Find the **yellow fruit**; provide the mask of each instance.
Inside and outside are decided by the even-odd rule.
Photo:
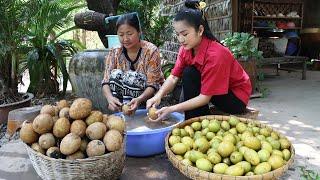
[[[179,136],[181,135],[181,132],[179,128],[174,128],[172,131],[172,135]]]
[[[230,155],[230,159],[233,164],[237,164],[239,162],[243,160],[243,154],[239,152],[236,151],[234,152]]]
[[[279,140],[281,148],[282,149],[289,149],[290,147],[290,142],[286,139],[284,138],[283,138],[279,139]]]
[[[206,153],[207,151],[210,147],[210,145],[206,138],[199,138],[195,140],[195,145],[196,149],[203,153]]]
[[[255,167],[254,172],[257,176],[258,175],[264,174],[271,171],[271,166],[268,162],[264,162],[259,164]]]
[[[220,129],[220,124],[217,122],[210,122],[208,126],[209,130],[210,131],[215,133],[219,131]]]
[[[258,150],[261,148],[261,143],[259,139],[255,137],[251,136],[247,137],[244,141],[244,145],[251,149]]]
[[[224,141],[220,143],[218,147],[218,153],[223,157],[227,157],[234,151],[234,147],[233,143],[232,143],[228,141]]]
[[[271,135],[271,131],[270,133],[269,129],[265,128],[261,128],[260,130],[260,134],[265,136],[266,137],[270,136]]]
[[[231,134],[228,134],[223,137],[223,141],[228,141],[235,145],[236,143],[236,139],[234,135],[230,133]]]
[[[243,170],[244,168],[244,173],[246,173],[250,171],[251,169],[251,164],[249,162],[245,161],[240,161],[242,162],[239,162],[235,165],[239,165],[242,166]]]
[[[228,165],[224,163],[219,163],[215,165],[214,164],[213,171],[215,173],[220,174],[224,174],[226,170],[228,167]]]
[[[288,149],[285,149],[282,151],[284,160],[288,161],[290,159],[291,153]]]
[[[206,172],[211,172],[213,167],[210,161],[204,158],[201,158],[197,160],[196,163],[196,167],[201,170],[208,171]]]
[[[213,132],[209,132],[206,134],[206,138],[209,140],[212,140],[215,135]]]
[[[190,152],[189,159],[190,161],[194,163],[196,163],[197,160],[205,157],[205,155],[199,151],[193,150]]]
[[[253,165],[258,165],[260,163],[260,159],[257,152],[251,149],[249,149],[245,151],[244,156],[245,160],[252,164]]]
[[[271,156],[268,161],[269,165],[270,164],[272,168],[272,170],[274,170],[284,165],[284,162],[281,156],[275,155],[271,155]]]
[[[180,136],[183,137],[188,136],[188,133],[184,130],[186,129],[180,129]]]
[[[241,146],[239,149],[239,153],[240,151],[244,156],[245,152],[245,150],[246,152],[249,148],[245,146]]]
[[[226,130],[226,131],[230,129],[230,124],[226,121],[222,121],[221,126],[222,129]]]
[[[204,129],[208,127],[209,123],[210,123],[208,119],[204,119],[201,123],[202,128]]]
[[[260,162],[267,162],[270,156],[270,152],[269,151],[265,149],[261,149],[258,153],[259,159],[260,157]]]
[[[218,153],[214,152],[210,153],[208,153],[208,159],[212,164],[216,164],[220,163],[222,159],[220,155]]]
[[[201,132],[202,131],[196,131],[194,134],[193,138],[196,139],[203,137],[204,137]]]
[[[246,132],[243,132],[241,136],[241,140],[243,141],[248,137],[253,137],[253,133],[249,131],[244,131]]]
[[[184,129],[189,135],[189,136],[193,138],[194,136],[194,132],[193,128],[189,126],[185,126]]]
[[[265,149],[266,150],[270,153],[272,153],[273,148],[272,147],[270,143],[266,141],[262,141],[261,144],[261,149]]]
[[[194,147],[193,146],[194,141],[191,137],[187,136],[181,138],[181,142],[188,146],[190,148]]]
[[[184,154],[184,159],[189,159],[191,151],[190,150],[188,151]]]
[[[273,149],[275,149],[280,150],[280,146],[281,146],[279,141],[277,140],[272,140],[268,142],[271,144],[271,145]]]
[[[229,124],[234,127],[239,123],[239,121],[237,117],[231,116],[229,120]]]
[[[202,130],[201,129],[202,127],[200,122],[193,122],[191,125],[192,128],[196,131]]]
[[[282,157],[283,159],[283,155],[282,151],[278,150],[273,150],[271,154],[272,155],[278,155]]]
[[[233,165],[229,167],[228,167],[225,172],[225,174],[233,176],[242,176],[244,173],[244,169],[241,167],[243,166]]]
[[[177,143],[180,143],[181,141],[181,137],[179,136],[170,136],[169,138],[169,142],[170,146],[172,146]]]
[[[247,128],[245,124],[241,122],[239,122],[236,126],[236,128],[239,133],[243,133]]]
[[[178,143],[174,144],[171,148],[171,150],[177,155],[182,155],[186,153],[188,148],[187,147],[185,144],[181,143]]]
[[[205,128],[201,130],[201,135],[206,136],[209,131],[209,129],[207,128]],[[213,133],[212,131],[211,133]]]
[[[277,133],[273,131],[271,133],[271,137],[276,140],[280,139],[279,138],[279,137],[278,133]]]

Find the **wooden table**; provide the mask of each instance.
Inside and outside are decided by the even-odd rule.
[[[277,71],[277,75],[279,75],[279,70],[293,71],[297,71],[297,69],[287,68],[281,68],[281,65],[284,64],[301,64],[302,81],[306,79],[306,61],[310,58],[303,56],[283,56],[281,57],[264,58],[261,60],[261,64],[262,66],[269,65],[276,65]]]

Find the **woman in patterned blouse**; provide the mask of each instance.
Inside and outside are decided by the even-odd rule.
[[[116,23],[117,31],[117,35],[119,36],[121,47],[111,48],[107,56],[106,55],[104,78],[102,82],[103,93],[109,103],[108,108],[113,111],[120,111],[123,103],[128,103],[130,112],[134,112],[138,107],[144,104],[147,100],[153,96],[163,82],[164,78],[161,69],[159,49],[154,44],[140,39],[141,32],[140,31],[140,26],[138,18],[136,14],[125,14],[120,16]]]

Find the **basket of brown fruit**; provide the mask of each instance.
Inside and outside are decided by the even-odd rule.
[[[83,98],[78,98],[72,102],[71,107],[66,100],[61,100],[55,105],[47,105],[43,106],[38,116],[31,122],[24,122],[20,131],[20,138],[24,143],[33,166],[38,174],[43,179],[116,179],[120,177],[124,166],[125,156],[125,140],[126,136],[124,135],[125,123],[120,117],[112,115],[103,114],[99,111],[92,110],[92,103],[89,99]]]
[[[210,115],[190,119],[180,124],[169,133],[166,138],[166,152],[169,159],[176,168],[183,174],[192,179],[275,179],[281,176],[289,167],[293,162],[295,153],[292,144],[285,136],[266,125],[252,119],[240,118],[233,116]]]

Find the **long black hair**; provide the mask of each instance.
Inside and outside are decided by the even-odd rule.
[[[141,32],[140,24],[139,19],[137,13],[127,13],[129,14],[124,14],[119,17],[116,23],[116,28],[118,29],[120,25],[127,24],[133,27],[139,32]]]
[[[175,16],[174,21],[181,21],[185,20],[190,26],[194,27],[196,31],[198,31],[201,24],[204,28],[204,30],[203,35],[209,39],[219,42],[219,41],[212,33],[209,26],[206,18],[203,11],[197,8],[201,5],[200,4],[198,0],[186,0],[185,3],[185,8],[181,9]]]

